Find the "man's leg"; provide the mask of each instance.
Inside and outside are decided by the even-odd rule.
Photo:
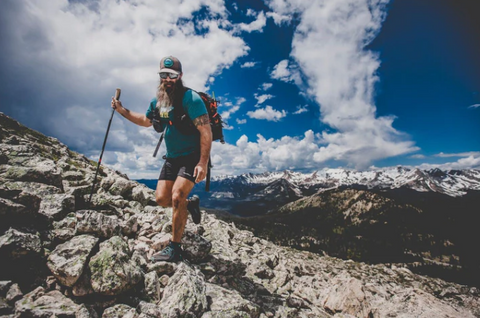
[[[155,199],[158,205],[164,207],[171,207],[172,205],[172,189],[175,182],[174,181],[166,180],[159,180],[157,184],[155,195]]]
[[[183,235],[188,216],[187,205],[187,199],[190,192],[193,188],[195,184],[191,181],[185,178],[181,177],[177,177],[172,189],[172,205],[173,209],[172,220],[172,242],[180,243]]]

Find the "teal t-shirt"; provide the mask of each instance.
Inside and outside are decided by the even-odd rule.
[[[172,106],[168,107],[161,107],[159,112],[162,126],[165,130],[164,137],[167,151],[166,158],[174,158],[191,154],[191,153],[200,151],[200,140],[198,134],[192,135],[185,135],[179,132],[174,125],[170,125],[169,121],[173,122],[174,116],[174,111]],[[193,120],[198,117],[208,113],[204,103],[200,96],[196,92],[189,90],[185,92],[182,103],[186,114]],[[156,109],[157,99],[153,98],[146,113],[146,117],[152,120],[154,112]]]

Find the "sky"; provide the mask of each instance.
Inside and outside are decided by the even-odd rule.
[[[287,169],[306,173],[327,168],[342,168],[364,170],[401,165],[410,167],[452,169],[480,168],[480,4],[472,0],[248,0],[241,1],[201,0],[3,0],[0,14],[0,111],[29,127],[56,138],[72,149],[98,161],[112,110],[109,103],[117,87],[122,89],[121,102],[132,111],[144,113],[156,91],[160,59],[168,54],[179,58],[183,66],[183,79],[186,86],[215,95],[220,102],[219,111],[226,123],[224,130],[226,144],[214,142],[212,147],[213,175],[234,175]],[[163,162],[160,156],[152,157],[159,135],[151,128],[139,127],[114,114],[102,163],[126,174],[132,179],[156,179]]]

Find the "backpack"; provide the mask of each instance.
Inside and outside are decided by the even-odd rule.
[[[223,145],[225,142],[223,132],[223,121],[220,114],[218,112],[218,103],[213,93],[213,98],[204,92],[199,92],[192,90],[199,95],[204,103],[209,117],[212,134],[212,141],[219,140]],[[175,107],[176,105],[174,107],[174,118],[173,122],[169,122],[170,125],[174,125],[180,133],[187,135],[199,134],[198,130],[186,113],[182,105],[177,105],[180,107]],[[155,111],[152,122],[154,129],[158,132],[162,133],[153,155],[153,157],[156,157],[159,148],[163,140],[164,135],[164,131],[160,121],[158,111]],[[206,191],[209,191],[210,177],[210,170],[213,166],[211,164],[211,158],[209,158],[206,180]],[[185,88],[185,92],[192,89],[188,88]]]

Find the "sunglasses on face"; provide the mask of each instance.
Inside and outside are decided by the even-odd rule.
[[[164,72],[160,72],[162,73],[159,73],[160,78],[162,79],[166,79],[168,77],[171,79],[177,79],[179,76],[179,74]]]

